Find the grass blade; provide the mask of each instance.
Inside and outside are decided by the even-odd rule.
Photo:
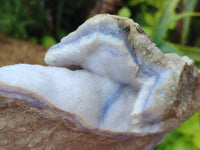
[[[186,44],[187,43],[187,39],[189,31],[191,20],[191,18],[190,17],[186,17],[183,21],[182,32],[181,38],[181,42],[182,44]],[[184,0],[184,12],[192,12],[194,9],[198,1],[199,0]]]
[[[180,45],[176,44],[177,45],[173,45],[179,50],[179,53],[180,51],[182,55],[185,55],[189,57],[195,61],[196,62],[200,62],[200,48],[193,47]]]
[[[188,13],[184,13],[176,15],[168,19],[167,19],[159,25],[155,31],[154,30],[153,35],[152,37],[155,43],[160,44],[164,39],[165,32],[166,32],[171,23],[175,22],[186,17],[191,17],[200,16],[200,13],[194,12],[190,12]]]
[[[168,42],[163,42],[162,45],[161,43],[159,47],[160,49],[163,53],[176,53],[180,55],[183,55],[183,53],[181,53],[177,47],[173,44]]]
[[[180,45],[179,44],[175,44],[167,42],[163,42],[159,47],[163,53],[176,53],[180,55],[181,56],[187,56],[194,60],[196,63],[200,63],[200,48],[193,47]]]

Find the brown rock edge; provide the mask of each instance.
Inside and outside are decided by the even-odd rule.
[[[127,138],[123,139],[103,136],[95,134],[86,130],[80,132],[76,127],[74,123],[62,118],[60,114],[51,110],[37,108],[28,103],[24,100],[11,99],[3,97],[0,97],[0,145],[1,149],[9,150],[13,149],[18,150],[28,150],[26,149],[35,150],[131,150],[135,149],[142,150],[144,145],[149,145],[149,143],[157,137],[157,135],[153,135],[142,137]]]

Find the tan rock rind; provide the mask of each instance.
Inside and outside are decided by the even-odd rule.
[[[186,63],[181,74],[179,82],[176,89],[177,89],[177,94],[174,94],[175,98],[176,96],[176,100],[173,104],[171,108],[171,109],[168,110],[163,118],[164,122],[163,127],[164,128],[169,130],[169,132],[180,125],[182,123],[190,117],[196,112],[197,112],[200,106],[200,74],[198,69],[193,65],[188,65]]]
[[[35,107],[29,103],[25,100],[12,99],[3,97],[1,95],[0,100],[0,145],[1,149],[5,149],[26,150],[28,149],[33,150],[63,150],[61,149],[70,150],[109,150],[140,150],[151,145],[152,141],[156,141],[152,144],[157,144],[163,136],[162,134],[152,135],[147,136],[123,138],[113,137],[109,137],[96,134],[86,130],[77,130],[75,123],[62,118],[62,116],[58,112],[47,109],[43,109]]]
[[[179,115],[181,121],[184,121],[194,114],[200,107],[200,73],[198,69],[195,66],[191,65],[185,65],[183,71],[181,75],[179,85],[178,83],[179,89],[177,99],[182,102],[180,106],[179,104],[180,112],[183,113]]]

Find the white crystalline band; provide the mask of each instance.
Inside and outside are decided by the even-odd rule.
[[[112,127],[109,123],[106,127],[107,122],[104,121],[108,118],[112,122],[116,121],[116,119],[123,115],[123,112],[130,113],[131,110],[130,103],[133,103],[134,99],[134,93],[131,89],[126,86],[120,85],[105,77],[100,76],[92,74],[82,70],[76,71],[71,71],[67,69],[63,68],[53,67],[47,67],[36,65],[18,64],[20,65],[15,65],[3,67],[0,68],[0,93],[4,93],[4,97],[7,94],[13,98],[17,95],[17,98],[23,98],[30,99],[31,102],[34,102],[28,96],[31,92],[34,98],[34,93],[47,100],[43,102],[49,102],[54,106],[62,110],[75,114],[81,118],[85,123],[85,125],[91,128],[96,128],[99,126],[104,126],[109,129]],[[127,97],[125,109],[121,111],[113,113],[112,111],[116,110],[118,108],[112,108],[116,105],[123,104],[124,97]],[[118,125],[118,131],[121,132],[125,129],[119,126]],[[2,86],[5,82],[8,89]],[[129,128],[127,127],[125,121],[123,127]],[[130,119],[127,115],[127,120]],[[128,108],[129,106],[129,112],[127,112]],[[130,96],[130,92],[132,93]]]
[[[78,65],[91,72],[104,76],[112,78],[114,81],[129,84],[132,82],[135,77],[138,70],[138,65],[134,63],[134,61],[130,54],[128,49],[125,44],[123,40],[111,36],[113,35],[104,35],[103,33],[93,32],[90,36],[86,37],[82,37],[77,43],[72,43],[66,44],[62,42],[52,47],[47,53],[45,57],[45,62],[50,65],[57,66]]]

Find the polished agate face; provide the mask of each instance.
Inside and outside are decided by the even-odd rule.
[[[36,106],[43,108],[48,108],[61,112],[63,116],[75,122],[82,127],[98,133],[102,132],[111,134],[136,135],[144,135],[152,133],[166,133],[179,123],[177,116],[182,114],[173,110],[174,114],[169,115],[176,106],[177,102],[182,103],[178,98],[180,78],[185,66],[192,66],[194,62],[187,57],[180,57],[175,54],[168,54],[164,55],[155,45],[152,41],[142,30],[138,24],[129,19],[108,15],[97,15],[84,23],[78,29],[62,39],[61,42],[51,47],[47,53],[44,60],[50,66],[46,66],[22,64],[0,67],[0,94],[7,97],[25,99]],[[186,105],[183,109],[187,109]]]

